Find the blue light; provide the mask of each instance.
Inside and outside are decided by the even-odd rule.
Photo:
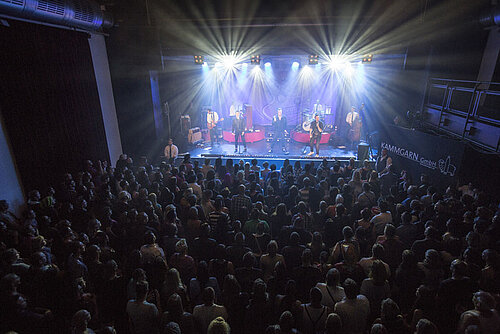
[[[292,64],[292,68],[295,69],[299,68],[299,64],[300,65],[297,61],[294,61]]]
[[[270,67],[271,65],[271,63],[270,62],[266,62],[265,65],[265,67]]]

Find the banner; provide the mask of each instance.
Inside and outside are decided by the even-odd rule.
[[[413,130],[394,126],[390,126],[380,133],[380,150],[387,149],[389,155],[392,159],[396,171],[406,170],[412,177],[415,184],[419,183],[420,174],[427,174],[431,183],[441,187],[445,187],[456,181],[463,156],[464,150],[464,144],[458,141]]]

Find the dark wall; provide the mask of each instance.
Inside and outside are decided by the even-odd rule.
[[[88,41],[88,34],[21,22],[9,21],[10,27],[0,26],[0,44],[2,48],[0,55],[0,110],[4,120],[24,189],[43,188],[60,180],[65,171],[75,172],[82,169],[84,160],[108,159],[108,150],[95,76]]]
[[[134,156],[145,154],[155,144],[156,138],[149,71],[160,69],[160,52],[152,29],[138,29],[124,24],[110,32],[110,36],[107,40],[107,46],[118,121],[122,142],[123,151]]]
[[[497,154],[489,153],[480,151],[470,146],[466,146],[463,159],[460,176],[461,184],[469,183],[470,182],[476,187],[488,193],[496,200],[500,200],[500,192],[497,190],[500,189],[500,156]]]

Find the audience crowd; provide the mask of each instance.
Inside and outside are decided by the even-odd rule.
[[[346,165],[336,161],[283,163],[282,169],[266,163],[208,159],[202,164],[186,156],[180,164],[152,166],[143,156],[137,163],[123,154],[114,168],[106,163],[86,161],[80,173],[66,173],[52,188],[29,191],[24,213],[19,218],[11,212],[7,201],[0,201],[0,332],[33,333],[236,333],[444,333],[500,333],[499,299],[500,285],[500,214],[497,202],[471,185],[440,189],[424,174],[415,182],[404,172],[396,176],[390,163],[357,166],[352,158]]]

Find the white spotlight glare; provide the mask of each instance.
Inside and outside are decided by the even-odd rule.
[[[349,62],[346,62],[343,71],[344,75],[348,76],[346,77],[350,77],[354,74],[354,70],[352,66]]]
[[[224,67],[228,69],[233,68],[236,64],[237,61],[235,56],[231,55],[227,55],[222,57],[222,63]]]
[[[292,64],[292,68],[295,69],[299,68],[299,64],[300,65],[297,61],[294,61]]]

